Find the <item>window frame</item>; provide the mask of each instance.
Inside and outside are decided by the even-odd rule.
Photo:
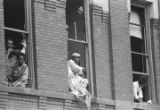
[[[144,36],[143,34],[145,45],[145,51],[146,51],[144,55],[146,55],[147,58],[146,59],[147,63],[146,61],[147,66],[146,64],[147,72],[145,73],[141,72],[137,72],[132,70],[132,75],[136,74],[137,75],[144,75],[148,76],[148,89],[149,87],[148,92],[149,92],[147,98],[151,99],[153,102],[153,100],[155,93],[154,77],[153,67],[152,52],[151,41],[150,26],[150,22],[149,9],[149,5],[151,4],[146,5],[145,3],[145,5],[141,5],[136,3],[131,3],[131,7],[142,8],[144,9],[144,20],[145,18],[144,27],[145,25],[144,30]],[[129,23],[130,24],[133,24],[131,23],[130,22],[129,20]],[[131,53],[132,55],[132,51],[134,53],[132,50]]]
[[[32,23],[33,25],[32,20],[32,8],[31,8],[33,4],[32,5],[32,0],[24,0],[25,16],[25,28],[24,30],[15,28],[13,27],[8,27],[4,25],[3,27],[4,31],[10,31],[15,32],[22,33],[27,35],[27,51],[30,51],[27,54],[28,63],[29,73],[30,77],[29,78],[30,81],[29,82],[30,86],[29,84],[29,88],[33,88],[35,89],[37,85],[36,86],[35,73],[34,57],[33,44],[33,28]]]
[[[146,32],[147,28],[146,26],[146,22],[148,21],[146,18],[146,13],[147,15],[146,11],[146,7],[139,5],[135,4],[132,4],[131,7],[142,8],[144,9],[144,18],[145,20],[144,25],[140,24],[141,25],[129,22],[130,25],[136,25],[137,27],[137,25],[143,28],[144,28],[144,33],[142,30],[142,34],[145,34],[142,36],[144,40],[144,46],[145,52],[144,53],[140,52],[132,51],[131,49],[131,54],[141,55],[142,56],[147,57],[145,58],[146,60],[146,70],[147,68],[146,72],[147,70],[146,74],[150,75],[149,74],[148,72],[149,72],[148,68],[149,70],[149,66],[148,62],[150,54],[148,51],[148,44],[147,40],[149,40],[148,36]],[[139,72],[131,70],[136,73],[138,73],[143,75],[144,74],[141,74],[145,72]],[[130,38],[133,37],[135,36],[130,36]]]
[[[85,45],[85,56],[86,62],[85,60],[86,66],[87,67],[89,68],[86,68],[86,70],[88,74],[87,73],[87,78],[89,81],[89,90],[94,96],[95,94],[94,86],[93,75],[93,67],[92,63],[93,65],[92,60],[92,51],[91,34],[90,29],[91,31],[90,26],[90,16],[89,9],[89,5],[91,1],[85,0],[84,1],[83,5],[84,7],[84,14],[85,30],[85,40],[80,40],[67,37],[67,42],[72,41],[79,43],[81,43]],[[77,38],[76,35],[75,38]],[[67,51],[69,52],[68,49]],[[75,29],[74,31],[76,31]]]

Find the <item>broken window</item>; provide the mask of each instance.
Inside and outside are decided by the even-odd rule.
[[[140,93],[138,93],[138,95],[142,93],[141,97],[143,102],[148,102],[146,101],[150,100],[150,96],[149,91],[150,93],[149,86],[149,55],[147,49],[147,39],[146,35],[145,16],[145,8],[135,7],[137,6],[132,6],[131,9],[130,26],[130,32],[131,50],[132,62],[133,80],[133,88],[135,91],[135,85],[137,81],[137,85],[142,89],[142,92]],[[142,82],[142,78],[143,79],[143,83],[140,82]],[[139,102],[137,101],[135,100],[135,102]],[[146,78],[143,78],[144,76]],[[143,84],[143,88],[142,86]],[[135,99],[135,96],[134,97]]]
[[[6,77],[7,85],[12,86],[20,86],[24,87],[25,86],[30,87],[31,85],[31,73],[30,75],[28,69],[29,61],[29,48],[28,41],[31,34],[30,35],[29,28],[29,19],[28,21],[29,12],[28,10],[29,6],[27,5],[30,0],[24,1],[26,0],[4,0],[4,24],[5,40],[6,58]],[[22,58],[21,60],[24,60],[22,64],[20,63],[20,58]],[[21,71],[21,68],[24,67],[25,69]],[[25,72],[26,76],[21,75]],[[22,78],[22,76],[24,77],[26,78]],[[25,64],[25,68],[24,66]]]

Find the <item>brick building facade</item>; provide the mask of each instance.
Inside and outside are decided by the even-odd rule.
[[[81,53],[82,57],[82,65],[87,68],[89,84],[89,91],[95,96],[92,100],[92,105],[91,110],[160,110],[160,38],[159,40],[160,32],[160,11],[160,0],[108,0],[108,11],[104,11],[102,6],[94,4],[94,0],[25,0],[12,0],[0,0],[0,57],[0,106],[0,110],[87,110],[86,106],[69,93],[67,79],[67,61],[70,57],[71,53],[75,51]],[[6,79],[6,40],[13,36],[16,42],[20,42],[19,39],[25,39],[27,42],[27,50],[26,54],[27,58],[27,62],[29,69],[29,82],[28,87],[9,87],[4,84],[4,80]],[[145,75],[148,79],[147,88],[144,89],[144,103],[135,103],[134,100],[132,82],[140,75]],[[140,20],[140,24],[132,23],[131,17],[136,21],[136,16],[131,12],[137,12],[134,10],[138,10],[137,13],[142,12],[139,18]],[[75,10],[82,6],[82,16],[78,16]],[[139,51],[133,42],[135,42],[138,46],[141,41],[140,45],[146,49],[142,53],[143,48]],[[142,67],[134,66],[142,60]],[[147,100],[152,100],[152,104],[147,104]],[[138,57],[134,58],[138,54],[141,58]],[[136,29],[131,27],[132,24]],[[133,62],[138,59],[139,61]]]

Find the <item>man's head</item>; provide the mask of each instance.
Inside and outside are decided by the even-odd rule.
[[[139,85],[142,87],[146,86],[147,82],[147,76],[141,76],[139,80]]]
[[[72,56],[73,61],[74,60],[76,64],[80,64],[80,54],[78,53],[73,53]]]
[[[79,13],[77,14],[82,14],[84,10],[83,11],[83,6],[80,6],[77,11]]]
[[[83,69],[83,74],[81,75],[80,76],[84,78],[87,78],[87,74],[85,69]]]
[[[21,66],[25,61],[25,54],[21,53],[19,53],[18,58],[18,64]]]

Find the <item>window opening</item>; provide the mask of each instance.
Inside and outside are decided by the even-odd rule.
[[[28,63],[29,57],[28,59],[29,54],[28,43],[29,33],[27,29],[27,25],[28,26],[26,17],[27,13],[27,9],[26,2],[28,1],[22,0],[4,0],[4,23],[5,27],[4,28],[5,36],[5,40],[6,58],[6,79],[7,83],[5,83],[9,86],[16,86],[27,87],[31,87],[31,83],[30,78],[31,80],[31,74],[29,74],[28,67]],[[24,60],[22,64],[21,63],[22,60]]]
[[[130,33],[131,49],[132,63],[133,81],[133,87],[134,97],[134,101],[139,103],[144,102],[148,102],[150,99],[149,80],[149,55],[147,49],[147,39],[145,31],[146,31],[145,20],[145,8],[135,7],[137,6],[131,6],[131,10],[130,27]]]
[[[77,67],[77,69],[80,71],[76,73],[79,73],[83,70],[82,74],[77,75],[73,83],[73,78],[71,78],[68,80],[72,83],[69,84],[70,89],[75,96],[85,103],[86,103],[87,107],[90,108],[90,101],[91,95],[88,91],[90,90],[90,86],[88,85],[89,73],[89,68],[88,49],[88,41],[86,37],[86,28],[85,21],[84,4],[84,0],[67,0],[66,7],[66,23],[68,27],[68,59],[69,59],[68,63],[68,67],[70,71],[68,72],[68,76],[70,76],[70,73],[75,72],[75,68],[73,69],[73,67]],[[80,56],[80,62],[76,63],[76,62],[75,57],[73,57],[74,54],[72,53],[76,53],[76,55]],[[85,95],[84,99],[82,99],[76,94],[83,94],[84,97]],[[72,85],[74,85],[77,84],[78,84],[78,86],[73,86],[78,89],[74,90]],[[79,80],[77,80],[77,77],[79,77]],[[74,61],[75,63],[73,63]],[[72,69],[70,69],[71,67]],[[76,65],[78,66],[75,66]],[[81,91],[82,90],[84,91]]]
[[[71,39],[79,40],[84,41],[86,41],[85,28],[84,10],[84,1],[82,0],[68,0],[67,2],[66,17],[66,22],[68,26],[68,37]]]
[[[26,26],[25,28],[26,24],[25,26],[26,22],[25,15],[25,1],[23,0],[5,0],[4,3],[4,12],[5,10],[4,15],[5,21],[4,23],[6,27],[8,27],[18,29],[25,30]]]
[[[88,43],[86,41],[85,25],[84,12],[84,1],[82,0],[69,0],[67,1],[66,16],[66,22],[68,26],[68,58],[71,59],[73,53],[75,52],[79,53],[82,57],[81,58],[81,63],[80,65],[86,68],[86,59],[87,61],[86,54],[86,50]]]

